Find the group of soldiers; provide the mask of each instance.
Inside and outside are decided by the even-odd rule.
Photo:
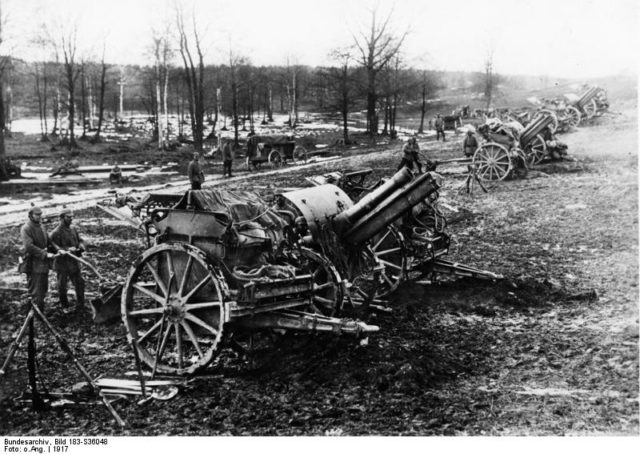
[[[22,260],[20,264],[19,271],[26,274],[29,298],[38,306],[40,310],[44,310],[44,305],[48,289],[48,275],[51,268],[56,272],[59,303],[62,308],[69,308],[69,303],[67,294],[69,280],[73,284],[76,296],[75,312],[81,312],[85,307],[84,283],[79,264],[75,257],[80,257],[86,250],[86,244],[79,235],[76,228],[72,226],[73,214],[71,210],[65,208],[60,212],[59,223],[49,235],[42,225],[43,213],[41,207],[33,206],[28,213],[28,219],[21,229],[20,234],[22,245]]]

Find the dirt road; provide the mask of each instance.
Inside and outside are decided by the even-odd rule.
[[[25,354],[20,353],[0,394],[0,434],[146,434],[205,435],[228,434],[276,435],[327,434],[513,435],[638,434],[638,205],[636,104],[615,106],[622,113],[609,115],[562,138],[577,162],[542,165],[536,178],[503,182],[488,194],[476,193],[471,196],[458,192],[462,179],[450,175],[440,198],[458,212],[451,213],[452,259],[506,275],[507,283],[495,284],[464,281],[428,286],[406,283],[392,298],[393,313],[370,319],[382,329],[363,347],[348,339],[293,335],[275,353],[268,368],[255,374],[232,361],[202,377],[171,401],[139,406],[128,400],[114,404],[130,426],[122,432],[116,428],[105,409],[98,405],[71,407],[34,415],[14,399],[26,384]],[[133,359],[120,326],[95,326],[51,310],[52,318],[92,373],[112,375],[119,370],[133,370]],[[95,246],[89,255],[109,277],[124,275],[123,263],[131,263],[143,248],[139,234],[110,220],[96,220],[94,210],[80,215],[81,229]],[[49,389],[67,389],[79,379],[52,341],[41,339],[39,363]],[[369,167],[382,176],[394,169],[399,157],[396,151],[353,157],[339,163],[327,163],[321,169]],[[0,347],[4,352],[19,323],[18,302],[6,295],[0,310]],[[297,186],[318,169],[262,177],[263,184]],[[3,229],[0,247],[3,256],[14,253],[17,227]],[[443,159],[456,155],[456,145],[443,152],[439,143],[422,144],[427,155]],[[7,271],[11,264],[0,259],[0,267]],[[249,183],[233,182],[234,187],[248,187]]]

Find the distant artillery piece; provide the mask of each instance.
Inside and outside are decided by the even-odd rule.
[[[481,126],[478,130],[482,135],[486,142],[479,146],[472,159],[476,175],[479,179],[489,182],[494,182],[503,180],[512,173],[514,169],[520,165],[526,169],[541,162],[547,155],[546,141],[541,133],[553,123],[554,117],[550,115],[538,115],[535,119],[520,131],[515,127],[497,122]]]
[[[565,99],[569,105],[578,110],[583,117],[589,120],[596,116],[602,115],[609,107],[605,90],[596,86],[587,87],[581,95],[569,94],[565,95]]]
[[[296,144],[292,137],[288,136],[262,136],[254,135],[247,140],[246,170],[250,170],[253,168],[258,169],[260,165],[267,163],[273,167],[278,168],[286,164],[287,161],[300,162],[306,162],[307,158],[307,150],[302,146]]]

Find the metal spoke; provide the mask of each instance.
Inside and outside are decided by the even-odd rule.
[[[162,340],[159,350],[156,352],[156,356],[154,364],[158,364],[157,363],[162,357],[164,353],[166,346],[171,330],[171,324],[167,325],[167,326],[164,334]],[[154,365],[154,369],[155,371],[155,367]]]
[[[175,276],[175,270],[174,265],[173,258],[170,251],[167,251],[166,255],[167,257],[167,265],[170,278],[170,279]],[[169,284],[168,290],[171,291],[171,281]]]
[[[148,296],[160,304],[163,305],[165,304],[165,299],[159,295],[143,287],[139,284],[135,283],[137,284],[133,284],[133,288]]]
[[[154,279],[156,283],[160,288],[165,296],[167,296],[168,295],[167,288],[162,280],[161,276],[160,276],[155,268],[147,261],[145,265],[149,270],[153,276]]]
[[[218,335],[218,331],[214,328],[199,318],[190,313],[186,313],[185,316],[186,319],[198,325],[207,330],[213,334],[217,336]]]
[[[138,344],[142,343],[147,337],[161,326],[163,320],[161,319],[153,325],[148,331],[141,336],[137,339]]]
[[[328,305],[332,305],[334,301],[327,298],[325,298],[315,295],[312,297],[312,301]]]
[[[208,282],[212,280],[212,276],[210,274],[206,274],[208,275],[199,283],[184,297],[184,301],[188,301],[191,297],[204,287]]]
[[[390,286],[393,285],[393,281],[391,280],[385,272],[382,272],[381,274],[383,278]]]
[[[402,270],[402,267],[387,261],[380,259],[380,262],[384,264],[385,266],[393,268],[398,270]]]
[[[157,308],[143,309],[128,312],[130,313],[128,314],[132,316],[145,315],[158,314],[162,314],[164,310],[164,308],[160,307],[155,307]]]
[[[334,284],[331,282],[327,282],[323,284],[314,284],[313,290],[316,291],[322,290],[326,288],[333,287],[334,287]]]
[[[188,311],[216,307],[221,307],[222,303],[218,301],[214,301],[216,302],[205,302],[197,303],[185,304],[185,309]]]
[[[401,248],[399,247],[395,247],[395,248],[384,250],[385,251],[376,252],[376,256],[380,256],[385,255],[396,252],[401,251]]]
[[[183,367],[183,359],[182,338],[180,332],[180,326],[178,323],[174,323],[176,340],[176,350],[178,361],[178,366],[181,370]]]
[[[193,261],[193,256],[189,255],[187,263],[185,267],[184,271],[178,292],[178,296],[182,297],[187,282],[188,276],[189,276]]]
[[[373,249],[374,253],[377,249],[386,238],[387,238],[391,231],[388,228],[385,233],[379,241],[377,241],[377,242],[372,249]]]
[[[189,338],[191,342],[194,346],[200,358],[202,358],[204,355],[200,347],[197,339],[193,331],[189,325],[185,321],[181,321],[180,323]]]

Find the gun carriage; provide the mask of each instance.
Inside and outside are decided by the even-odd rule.
[[[547,148],[543,133],[553,122],[553,117],[549,115],[538,115],[524,129],[520,124],[515,122],[502,124],[497,122],[485,124],[478,129],[485,142],[478,147],[472,159],[476,174],[481,179],[487,181],[499,181],[505,179],[518,165],[526,168],[539,163],[547,156]]]
[[[565,99],[568,104],[580,112],[583,118],[590,119],[601,114],[608,109],[608,103],[606,97],[606,92],[601,88],[596,86],[586,87],[584,92],[580,95],[565,95]]]
[[[121,313],[130,341],[144,363],[153,369],[166,373],[192,373],[212,362],[222,348],[242,333],[277,329],[328,332],[361,335],[377,331],[378,327],[336,317],[353,289],[370,296],[377,286],[376,256],[370,247],[371,240],[439,188],[435,176],[427,173],[414,179],[408,168],[355,204],[338,186],[326,185],[281,194],[277,209],[269,207],[254,194],[215,190],[188,191],[174,206],[154,208],[144,224],[151,246],[132,265],[122,289]]]

